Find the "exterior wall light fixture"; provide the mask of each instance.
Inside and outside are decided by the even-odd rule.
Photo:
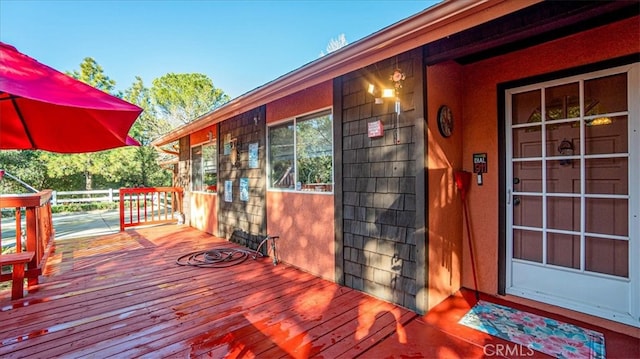
[[[370,94],[375,96],[377,93],[377,91],[375,85],[369,82],[367,92]]]
[[[375,99],[375,104],[382,104],[386,98],[392,98],[396,97],[396,90],[393,88],[384,88],[380,89],[373,84],[369,83],[367,88],[367,92],[372,95]]]
[[[382,91],[382,98],[392,98],[396,97],[396,93],[395,89],[391,88],[384,88]]]

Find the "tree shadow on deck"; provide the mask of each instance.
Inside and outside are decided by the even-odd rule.
[[[251,354],[263,357],[282,356],[283,352],[292,357],[304,358],[317,355],[333,357],[346,353],[358,354],[376,344],[380,340],[397,331],[403,337],[404,324],[416,315],[412,312],[353,290],[319,278],[284,264],[273,266],[267,257],[256,260],[248,260],[225,272],[228,284],[218,283],[210,294],[212,299],[221,298],[223,303],[234,302],[237,310],[232,316],[240,315],[245,319],[224,329],[224,337],[213,332],[201,334],[198,339],[206,344],[198,348],[214,356],[220,353],[233,357]],[[218,272],[223,269],[194,269],[199,273],[203,271]],[[219,245],[234,246],[233,243],[222,241]],[[210,310],[217,311],[220,307],[214,306]]]
[[[216,357],[269,357],[354,356],[363,352],[398,329],[397,318],[402,318],[401,328],[413,313],[354,290],[346,288],[283,264],[274,266],[269,258],[249,259],[238,265],[227,268],[200,268],[179,266],[174,261],[185,252],[221,247],[239,247],[232,243],[185,226],[168,226],[131,230],[115,235],[95,238],[95,247],[86,239],[62,240],[57,247],[59,258],[51,262],[44,281],[22,301],[17,301],[0,312],[4,326],[0,330],[0,340],[8,345],[0,346],[0,355],[52,357],[69,356],[119,357],[208,355]]]

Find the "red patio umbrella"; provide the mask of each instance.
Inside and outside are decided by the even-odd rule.
[[[139,107],[90,86],[39,62],[32,58],[17,51],[13,46],[0,42],[0,149],[38,149],[61,153],[78,153],[99,151],[127,145],[140,145],[136,140],[128,136],[128,131],[142,111]]]

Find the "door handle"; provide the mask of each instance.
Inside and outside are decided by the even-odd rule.
[[[511,205],[511,189],[508,189],[507,192],[507,205]]]

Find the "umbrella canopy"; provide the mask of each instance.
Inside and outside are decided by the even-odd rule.
[[[0,149],[38,149],[61,153],[78,153],[99,151],[127,145],[140,145],[136,140],[128,136],[128,131],[142,111],[141,108],[90,86],[39,62],[34,59],[19,52],[12,46],[0,42]]]

